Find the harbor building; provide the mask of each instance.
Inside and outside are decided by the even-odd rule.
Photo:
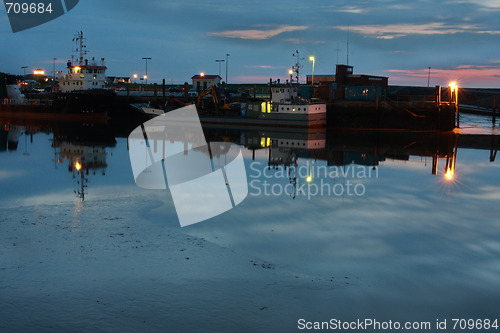
[[[198,93],[211,87],[212,86],[216,86],[220,84],[222,78],[218,75],[207,75],[203,73],[200,74],[192,76],[192,86]]]
[[[307,85],[315,85],[314,93],[315,97],[321,98],[327,100],[374,100],[377,92],[380,98],[385,95],[388,85],[388,77],[360,74],[354,74],[352,66],[336,64],[336,75],[314,75],[314,83],[312,75],[307,75],[306,79]]]

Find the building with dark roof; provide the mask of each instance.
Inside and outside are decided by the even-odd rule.
[[[313,75],[306,75],[306,81],[308,85],[315,84],[315,97],[329,100],[333,99],[338,100],[374,100],[377,92],[381,98],[386,92],[388,85],[388,77],[360,74],[353,74],[353,66],[341,65],[336,65],[336,75],[314,75],[314,81],[312,83]]]

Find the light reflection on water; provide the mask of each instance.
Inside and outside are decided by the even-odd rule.
[[[364,189],[362,195],[350,195],[345,191],[340,195],[293,195],[283,192],[279,195],[251,192],[246,200],[231,211],[207,221],[184,228],[185,232],[273,264],[296,274],[326,279],[349,280],[365,298],[377,304],[377,299],[398,304],[410,299],[423,312],[427,303],[438,295],[442,295],[436,306],[452,306],[458,298],[481,304],[481,297],[488,295],[481,307],[476,309],[482,315],[497,314],[498,306],[492,299],[498,299],[500,264],[500,226],[498,222],[498,203],[500,199],[499,165],[497,160],[490,161],[495,151],[490,149],[490,138],[467,138],[450,135],[443,137],[398,135],[394,137],[366,134],[326,135],[323,147],[308,150],[285,145],[279,148],[272,147],[273,138],[270,133],[235,132],[227,131],[223,133],[212,132],[208,134],[233,139],[246,146],[245,159],[249,180],[253,180],[289,188],[307,186],[307,173],[299,170],[326,170],[337,173],[312,177],[311,184],[321,186],[323,180],[331,185],[361,184]],[[87,193],[86,200],[98,200],[123,191],[144,195],[144,191],[134,186],[128,156],[126,138],[116,138],[116,145],[97,141],[90,146],[74,140],[57,142],[54,134],[25,132],[22,128],[2,132],[0,159],[1,206],[6,207],[34,204],[49,204],[67,201],[74,202],[72,214],[73,227],[78,228],[86,207],[78,191]],[[145,213],[151,222],[159,223],[176,218],[168,192],[155,192],[150,195],[163,204],[159,208]],[[454,156],[452,180],[444,177]],[[76,160],[83,163],[83,170],[75,170]],[[372,177],[360,177],[357,172],[372,173]],[[294,140],[304,140],[303,136],[291,135]],[[143,202],[133,202],[143,214],[139,208]],[[85,177],[87,188],[81,188]],[[68,153],[71,148],[76,152],[72,155]],[[356,171],[342,173],[350,168]]]

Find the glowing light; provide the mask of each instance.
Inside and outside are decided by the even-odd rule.
[[[261,146],[262,148],[266,148],[270,146],[271,142],[271,140],[268,136],[268,138],[262,137],[261,140]]]
[[[312,181],[312,177],[310,176],[309,175],[306,179],[307,182],[311,182]]]
[[[314,74],[315,60],[314,56],[310,56],[309,59],[311,62],[312,60],[312,69],[311,84],[314,84]]]
[[[45,74],[44,70],[40,69],[35,69],[33,72],[34,75],[43,75]]]
[[[261,139],[261,147],[263,148],[267,147],[266,146],[265,138],[263,136]]]
[[[139,76],[137,74],[133,74],[133,78],[135,79]]]
[[[144,75],[143,78],[145,80],[149,77],[146,75]]]
[[[445,178],[449,180],[452,180],[453,178],[453,172],[450,168],[448,169],[447,170],[445,174]]]
[[[78,171],[80,171],[82,167],[82,165],[77,161],[75,164],[75,169]]]
[[[454,91],[455,91],[456,88],[458,88],[457,83],[454,81],[450,83],[449,86],[453,92]]]
[[[81,68],[77,66],[77,67],[74,68],[75,73],[79,73],[81,69]]]
[[[200,74],[201,77],[205,76],[205,74],[206,73],[202,72]]]
[[[293,74],[293,70],[290,69],[289,72],[290,76],[291,75]]]

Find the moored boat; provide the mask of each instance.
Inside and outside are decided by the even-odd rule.
[[[106,122],[107,114],[114,104],[115,92],[105,89],[105,72],[107,68],[104,63],[104,57],[99,64],[94,58],[90,62],[83,58],[87,53],[82,30],[74,36],[77,44],[78,60],[70,59],[67,64],[67,74],[60,74],[58,85],[54,86],[55,91],[48,95],[41,95],[37,98],[27,98],[21,92],[14,76],[6,76],[4,85],[6,96],[0,103],[0,112],[3,117],[17,118],[21,117],[43,119],[50,119],[70,121]]]
[[[313,99],[308,99],[300,97],[300,91],[299,86],[291,83],[280,83],[279,80],[274,82],[270,81],[269,86],[271,99],[268,101],[249,101],[245,103],[238,103],[239,111],[233,108],[226,110],[217,110],[216,112],[209,113],[199,110],[200,116],[200,120],[204,123],[216,123],[235,124],[253,126],[274,126],[297,127],[320,127],[326,125],[326,104]]]

